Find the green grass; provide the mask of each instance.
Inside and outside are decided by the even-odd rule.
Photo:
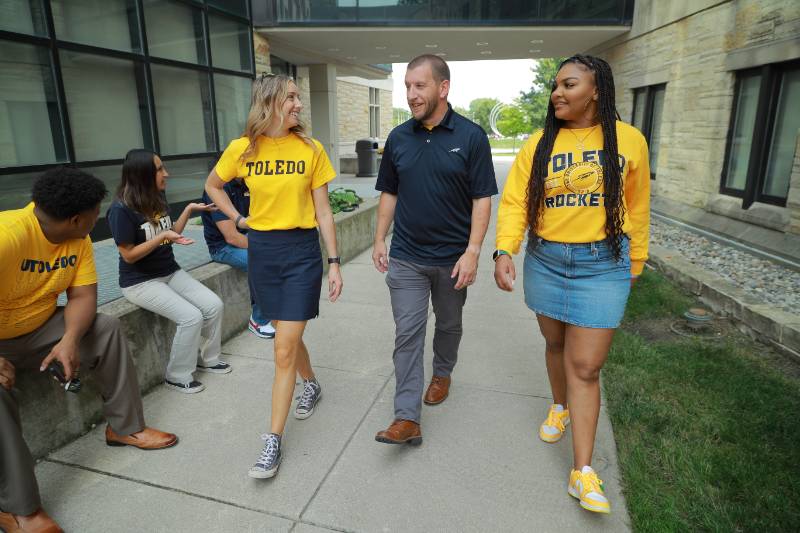
[[[524,144],[526,140],[516,140],[509,138],[498,139],[490,138],[489,140],[491,148],[514,149],[514,147],[517,152]]]
[[[618,447],[623,485],[634,531],[800,531],[800,380],[777,368],[775,355],[731,328],[724,340],[689,340],[668,333],[669,324],[693,302],[657,273],[645,272],[632,293],[622,328],[618,331],[604,373],[604,389]],[[636,331],[649,331],[648,341]]]

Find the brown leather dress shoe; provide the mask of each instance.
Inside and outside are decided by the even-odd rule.
[[[153,428],[145,427],[142,431],[126,436],[119,436],[112,430],[110,426],[107,426],[105,434],[107,446],[133,446],[143,450],[153,450],[167,448],[175,445],[178,441],[178,437],[174,434],[163,432]]]
[[[23,516],[14,515],[10,513],[0,512],[0,528],[7,533],[64,533],[60,526],[41,508],[31,515]]]
[[[434,405],[442,403],[448,396],[449,392],[449,388],[451,381],[451,377],[435,376],[435,374],[432,378],[428,388],[424,397],[424,403],[428,405]]]
[[[377,433],[375,437],[375,441],[392,444],[401,444],[406,443],[414,445],[418,445],[422,443],[422,438],[420,425],[412,421],[396,419],[387,429]]]

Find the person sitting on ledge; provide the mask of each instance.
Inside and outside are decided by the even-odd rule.
[[[0,530],[17,532],[58,532],[63,531],[42,508],[32,456],[23,437],[15,386],[16,370],[37,369],[42,373],[52,364],[60,364],[65,381],[73,380],[80,366],[93,370],[104,400],[103,411],[108,424],[104,435],[109,446],[132,446],[145,450],[168,448],[178,442],[176,435],[145,427],[141,397],[134,364],[117,318],[97,313],[97,279],[90,233],[97,220],[101,201],[108,191],[100,180],[77,169],[58,167],[45,172],[34,184],[31,203],[22,209],[0,212],[0,323],[0,456]],[[57,307],[57,298],[65,290],[67,297],[66,307]]]

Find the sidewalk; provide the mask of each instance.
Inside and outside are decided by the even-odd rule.
[[[544,345],[532,314],[523,304],[520,281],[512,294],[501,293],[494,285],[490,258],[493,231],[491,227],[482,255],[478,281],[471,287],[464,315],[465,332],[449,399],[437,407],[424,406],[422,423],[424,442],[421,447],[383,445],[372,440],[391,421],[394,380],[391,356],[394,330],[387,289],[366,252],[342,268],[346,287],[340,303],[321,302],[321,318],[310,322],[305,339],[325,395],[314,415],[304,422],[289,418],[284,441],[284,462],[277,477],[263,482],[246,477],[263,444],[258,436],[267,430],[273,369],[272,343],[244,332],[223,347],[234,370],[231,375],[201,375],[208,388],[198,395],[183,396],[159,387],[144,399],[148,424],[178,433],[182,441],[173,449],[151,452],[105,446],[102,426],[46,458],[36,467],[45,507],[68,532],[292,531],[297,532],[350,531],[370,532],[564,531],[624,531],[628,523],[620,486],[615,446],[607,414],[601,410],[594,465],[606,483],[613,511],[609,517],[585,512],[565,491],[571,460],[571,433],[552,446],[539,441],[536,430],[550,403],[543,355]],[[427,329],[426,373],[429,377],[433,323]]]

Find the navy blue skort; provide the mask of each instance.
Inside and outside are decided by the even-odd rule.
[[[251,292],[263,315],[271,320],[304,321],[318,317],[323,271],[318,229],[301,229],[261,231],[248,230],[248,276]]]

